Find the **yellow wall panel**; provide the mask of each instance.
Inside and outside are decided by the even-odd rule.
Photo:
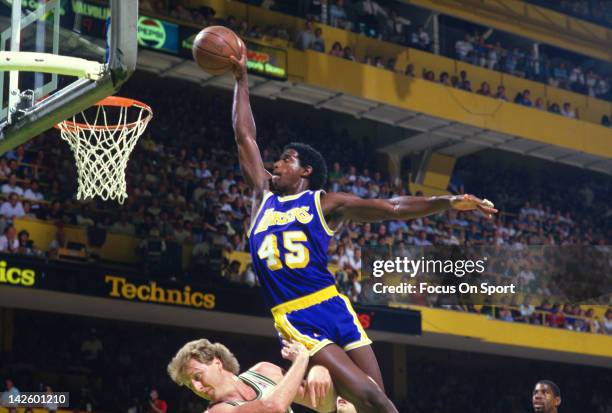
[[[411,79],[398,74],[361,65],[355,65],[341,59],[335,59],[319,53],[308,51],[305,58],[307,83],[361,97],[467,124],[545,143],[558,145],[606,157],[612,157],[612,130],[591,123],[569,119],[564,117],[489,98],[447,87],[420,79]],[[330,76],[329,73],[342,73],[342,76]]]
[[[411,307],[421,311],[423,320],[423,332],[450,334],[465,337],[472,337],[486,342],[557,351],[607,357],[612,357],[612,336],[592,334],[518,323],[511,323],[495,320],[490,320],[481,315],[417,306]]]
[[[140,243],[139,239],[119,234],[107,233],[106,240],[102,248],[96,251],[104,258],[108,260],[127,263],[132,263],[137,261],[136,249]],[[54,224],[47,221],[16,219],[15,226],[18,231],[27,230],[36,247],[43,251],[47,251],[50,243],[55,239],[57,228]],[[63,228],[67,242],[75,242],[87,245],[88,244],[86,228],[81,226],[65,225]]]
[[[450,179],[456,160],[454,157],[437,153],[433,153],[431,156],[427,165],[427,169],[423,181],[423,185],[440,189],[445,191],[448,186]]]

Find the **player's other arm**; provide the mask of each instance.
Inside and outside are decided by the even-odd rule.
[[[247,58],[247,50],[242,41],[240,41],[242,54],[242,58],[238,60],[232,56],[230,59],[233,65],[233,72],[236,80],[234,92],[232,115],[232,120],[238,151],[240,167],[247,184],[253,189],[258,192],[262,192],[268,188],[269,182],[271,175],[265,169],[256,140],[256,127],[250,105],[249,94],[247,70],[246,66]]]
[[[211,413],[285,413],[293,401],[297,394],[309,363],[309,355],[308,351],[301,343],[283,341],[282,357],[292,361],[292,365],[287,372],[274,388],[260,399],[238,406],[231,406],[227,404],[220,404],[215,406],[208,411]]]
[[[425,216],[451,209],[466,211],[473,210],[479,210],[489,217],[497,211],[489,201],[484,201],[472,195],[441,196],[435,197],[418,197],[406,196],[387,199],[362,199],[349,193],[329,193],[322,197],[321,202],[324,214],[337,222],[348,220],[359,222],[374,222],[386,220],[407,220]]]
[[[337,394],[334,388],[332,380],[328,370],[324,366],[316,365],[310,368],[306,380],[303,380],[298,390],[293,402],[309,408],[320,413],[336,412],[336,404]],[[266,362],[260,362],[250,369],[276,382],[281,381],[285,373],[280,367],[272,363]]]

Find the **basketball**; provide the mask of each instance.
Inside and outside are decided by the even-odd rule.
[[[193,43],[192,50],[194,59],[200,67],[208,73],[214,75],[220,75],[225,73],[230,70],[232,66],[229,57],[234,56],[239,59],[241,58],[241,41],[237,35],[231,30],[223,26],[211,26],[202,30],[196,37]]]

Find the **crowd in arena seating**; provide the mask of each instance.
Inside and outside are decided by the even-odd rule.
[[[326,44],[322,26],[314,28],[314,21],[375,36],[381,39],[431,52],[431,36],[421,25],[413,32],[409,32],[410,20],[401,16],[390,6],[382,6],[374,1],[365,2],[359,7],[338,0],[330,4],[309,0],[295,10],[295,5],[282,2],[267,2],[263,7],[295,14],[299,9],[302,16],[307,18],[305,28],[296,34],[285,27],[274,25],[264,27],[255,24],[250,27],[246,20],[240,20],[232,16],[222,19],[215,17],[215,11],[208,6],[190,10],[179,3],[170,8],[159,2],[146,4],[145,9],[159,13],[169,13],[171,17],[204,26],[215,24],[226,25],[244,38],[258,39],[267,38],[281,39],[301,50],[309,49],[357,62],[353,48],[339,43]],[[454,49],[443,54],[465,62],[522,77],[602,99],[610,99],[610,79],[599,75],[592,69],[585,70],[581,65],[557,59],[548,59],[543,56],[535,57],[532,52],[527,53],[515,47],[511,50],[502,47],[499,41],[490,45],[481,33],[475,30],[454,42]],[[541,96],[532,100],[530,90],[526,89],[509,98],[503,85],[498,85],[496,90],[487,82],[482,82],[479,88],[472,84],[465,69],[457,76],[442,72],[437,79],[433,71],[425,68],[420,76],[424,79],[478,94],[515,103],[571,118],[579,118],[579,112],[568,102],[545,101]],[[398,67],[396,58],[365,55],[361,63],[403,74],[410,77],[416,77],[414,65],[409,62],[405,68]],[[611,127],[610,114],[603,114],[600,123],[604,126]]]
[[[249,225],[251,193],[239,173],[229,116],[231,103],[229,94],[202,94],[187,84],[175,83],[172,94],[142,72],[136,76],[124,92],[151,105],[158,113],[131,157],[127,174],[129,197],[122,207],[98,201],[83,205],[72,199],[76,182],[74,162],[66,145],[58,145],[56,131],[51,131],[0,158],[6,182],[1,188],[6,199],[2,206],[0,251],[33,254],[67,245],[62,229],[64,224],[77,224],[140,238],[144,269],[154,276],[181,276],[181,248],[192,248],[192,267],[185,272],[195,279],[210,272],[202,269],[218,268],[225,281],[257,286],[257,279],[250,266],[241,271],[239,261],[223,263],[222,253],[248,251],[244,234]],[[457,175],[466,181],[453,183],[455,192],[469,191],[485,194],[503,211],[496,220],[489,221],[479,214],[450,212],[411,221],[358,225],[351,223],[340,230],[330,244],[330,260],[338,269],[335,275],[340,289],[354,301],[364,300],[367,291],[360,277],[362,247],[384,245],[403,247],[431,245],[495,245],[519,248],[529,245],[603,245],[611,239],[607,220],[609,183],[591,173],[575,174],[557,182],[538,181],[537,174],[479,164],[476,154],[457,167]],[[390,182],[376,167],[367,149],[367,140],[353,140],[346,129],[334,128],[330,122],[312,121],[320,114],[296,108],[267,107],[266,100],[254,104],[258,126],[258,139],[266,165],[270,166],[286,143],[296,140],[309,142],[323,152],[330,163],[328,190],[350,192],[364,198],[389,197],[409,194],[406,184],[399,180]],[[26,216],[53,221],[58,227],[56,238],[49,246],[33,245],[25,231],[17,235],[11,219]],[[487,171],[486,177],[474,172],[481,168]],[[570,184],[568,188],[559,189],[562,182]],[[596,327],[586,325],[586,329],[594,332]],[[521,183],[532,181],[527,189]],[[509,309],[515,315],[519,307]],[[576,307],[572,311],[589,311]],[[525,203],[525,199],[533,200],[534,204]]]
[[[582,66],[555,56],[535,55],[533,50],[526,51],[518,47],[503,47],[499,40],[493,43],[487,42],[487,37],[478,31],[473,31],[456,40],[454,50],[441,50],[442,54],[476,65],[537,81],[602,99],[610,100],[610,78],[599,74],[593,69],[586,70]],[[356,32],[383,40],[427,51],[432,51],[431,34],[421,25],[413,25],[408,16],[401,16],[398,11],[398,5],[388,2],[369,0],[355,3],[338,0],[331,2],[311,0],[291,4],[281,1],[264,2],[261,6],[280,11],[295,14],[320,23]],[[298,41],[298,46],[321,51],[323,42],[319,41],[306,44]],[[310,31],[307,26],[305,31],[297,35],[298,40]],[[394,67],[388,64],[373,63],[382,67]]]
[[[15,312],[15,324],[30,327],[15,329],[11,350],[0,354],[0,394],[5,390],[5,379],[11,379],[15,388],[21,391],[44,391],[49,386],[56,391],[70,392],[70,405],[75,411],[120,412],[140,413],[150,411],[150,396],[153,388],[166,403],[168,412],[194,413],[206,410],[206,403],[184,387],[180,388],[170,381],[164,369],[170,359],[185,342],[203,337],[223,343],[238,357],[242,371],[263,360],[286,366],[280,358],[278,342],[274,338],[250,336],[172,327],[27,311]],[[405,372],[407,379],[406,395],[395,401],[400,412],[444,412],[467,411],[475,413],[516,413],[530,411],[531,392],[536,381],[545,378],[554,380],[562,390],[562,407],[568,411],[586,411],[596,413],[608,413],[612,407],[610,374],[606,369],[580,365],[564,364],[414,346],[407,349]],[[388,344],[374,342],[374,349],[379,356],[385,381],[391,392],[392,376],[388,358]],[[307,411],[293,405],[295,413]]]
[[[612,27],[612,3],[608,0],[563,0],[559,1],[553,0],[527,0],[528,2],[548,8],[559,11],[563,13],[610,27]]]

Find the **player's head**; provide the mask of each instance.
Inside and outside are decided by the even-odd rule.
[[[273,176],[272,182],[274,191],[280,193],[295,193],[300,189],[302,181],[306,180],[306,188],[313,190],[321,189],[325,184],[327,177],[327,168],[326,163],[322,155],[310,145],[302,143],[290,143],[284,147],[283,151],[279,160],[274,163]]]
[[[532,395],[532,403],[534,412],[551,413],[556,413],[558,407],[561,403],[561,396],[559,387],[553,382],[549,380],[539,380],[535,386]]]
[[[222,393],[223,387],[227,382],[228,375],[236,375],[239,371],[239,365],[236,358],[227,347],[219,343],[212,343],[206,338],[189,342],[180,349],[169,364],[167,368],[168,373],[175,383],[189,387],[195,394],[208,400],[213,400]]]
[[[337,397],[337,403],[336,407],[337,409],[337,413],[357,413],[357,411],[354,405],[349,402],[341,397]]]

